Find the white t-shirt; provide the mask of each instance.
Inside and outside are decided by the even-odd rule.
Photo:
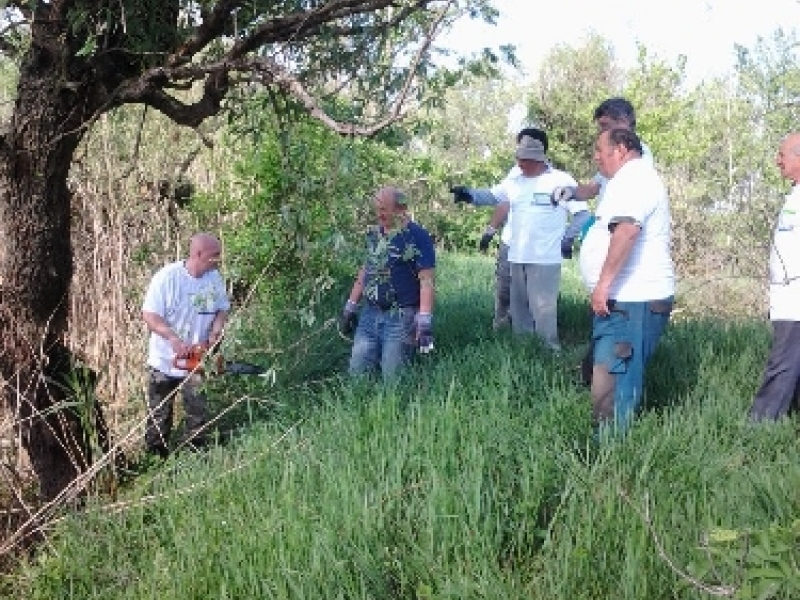
[[[498,200],[498,204],[503,201],[507,201],[507,198],[503,196],[503,185],[507,180],[512,179],[522,174],[522,172],[518,165],[514,165],[510,170],[502,182],[490,189],[492,193]],[[512,230],[510,224],[511,215],[509,214],[501,232],[501,242],[509,246],[511,245]]]
[[[229,311],[230,305],[222,278],[217,269],[207,272],[198,278],[193,277],[186,269],[182,260],[165,266],[154,275],[148,287],[142,306],[142,311],[155,313],[162,317],[175,333],[187,344],[205,343],[209,339],[212,323],[218,311]],[[147,364],[170,376],[177,377],[185,376],[187,372],[173,367],[174,353],[168,340],[151,331],[149,339]]]
[[[769,290],[770,320],[800,321],[800,188],[796,184],[788,196],[776,223],[770,255],[769,264],[770,283]]]
[[[593,178],[593,181],[597,183],[600,187],[597,197],[597,203],[599,204],[603,197],[605,192],[605,188],[608,182],[607,178],[598,172]],[[654,166],[654,159],[650,148],[642,141],[642,154],[641,158],[646,161],[652,166]]]
[[[527,177],[521,174],[507,178],[497,186],[497,197],[509,203],[509,217],[506,227],[511,230],[508,259],[510,263],[525,264],[561,264],[562,260],[560,248],[560,243],[566,229],[568,212],[573,214],[588,209],[586,201],[573,201],[554,207],[551,202],[551,196],[554,189],[559,186],[577,186],[575,179],[568,173],[549,167],[547,171],[537,177]]]
[[[674,270],[670,252],[671,222],[668,195],[662,180],[650,161],[638,158],[625,163],[608,183],[603,201],[597,208],[596,220],[588,231],[582,243],[580,255],[580,270],[585,285],[591,293],[597,283],[608,252],[611,236],[608,226],[613,218],[631,218],[641,226],[641,230],[625,263],[610,287],[609,297],[616,300],[635,302],[667,298],[674,294]]]

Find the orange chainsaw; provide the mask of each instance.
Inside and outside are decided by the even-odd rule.
[[[213,355],[213,365],[210,371],[210,375],[222,375],[226,374],[237,375],[259,375],[265,373],[265,369],[257,365],[238,361],[226,361],[221,353],[215,352]],[[206,370],[206,366],[204,360],[209,351],[209,346],[206,342],[201,344],[192,344],[186,357],[175,357],[172,365],[176,368],[200,374],[204,374]]]

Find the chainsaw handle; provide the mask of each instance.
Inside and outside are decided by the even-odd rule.
[[[204,357],[209,349],[209,344],[195,344],[190,347],[189,354],[185,357],[174,356],[172,365],[176,368],[197,373],[204,373],[204,368],[202,362]],[[214,373],[221,376],[225,371],[225,361],[223,355],[218,352],[214,354]]]
[[[190,346],[187,356],[183,357],[174,356],[173,361],[173,366],[176,368],[189,371],[198,371],[202,372],[202,361],[204,356],[208,349],[208,344],[194,344]]]

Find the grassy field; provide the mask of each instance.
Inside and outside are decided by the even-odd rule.
[[[201,454],[179,454],[136,478],[113,507],[99,502],[55,525],[43,551],[6,581],[3,590],[14,598],[305,599],[551,599],[785,598],[800,598],[798,537],[800,533],[800,448],[794,420],[756,428],[744,419],[760,377],[770,340],[766,323],[675,320],[664,339],[648,373],[645,410],[625,438],[592,443],[588,391],[579,383],[577,367],[589,329],[588,308],[572,264],[565,270],[560,320],[564,351],[555,357],[534,340],[491,331],[493,263],[487,258],[444,256],[439,267],[436,351],[393,385],[341,378],[349,347],[328,328],[299,357],[279,371],[276,384],[241,380],[215,386],[214,403],[219,412],[239,402],[220,422],[229,433],[223,445]]]

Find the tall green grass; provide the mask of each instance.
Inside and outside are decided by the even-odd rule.
[[[626,437],[592,442],[588,391],[579,384],[577,366],[589,328],[588,309],[572,265],[565,271],[560,319],[565,351],[555,356],[534,340],[491,331],[493,264],[484,257],[443,256],[439,270],[435,352],[392,384],[338,377],[345,365],[347,345],[331,334],[318,342],[337,366],[323,377],[238,385],[236,389],[265,410],[235,413],[245,426],[225,445],[200,455],[182,454],[138,478],[126,492],[126,505],[105,506],[100,502],[60,522],[39,554],[5,583],[10,596],[35,599],[68,598],[289,598],[328,599],[484,598],[603,599],[706,598],[697,584],[742,586],[738,597],[756,597],[769,582],[774,598],[795,598],[797,546],[788,552],[789,569],[758,570],[746,559],[755,551],[770,553],[769,538],[744,535],[790,527],[800,509],[800,450],[794,421],[756,428],[744,417],[760,377],[770,338],[764,323],[674,322],[647,373],[646,408]],[[705,543],[718,529],[738,532],[748,544],[713,547]],[[334,297],[326,310],[337,311],[340,299]],[[232,390],[218,389],[221,399]]]

